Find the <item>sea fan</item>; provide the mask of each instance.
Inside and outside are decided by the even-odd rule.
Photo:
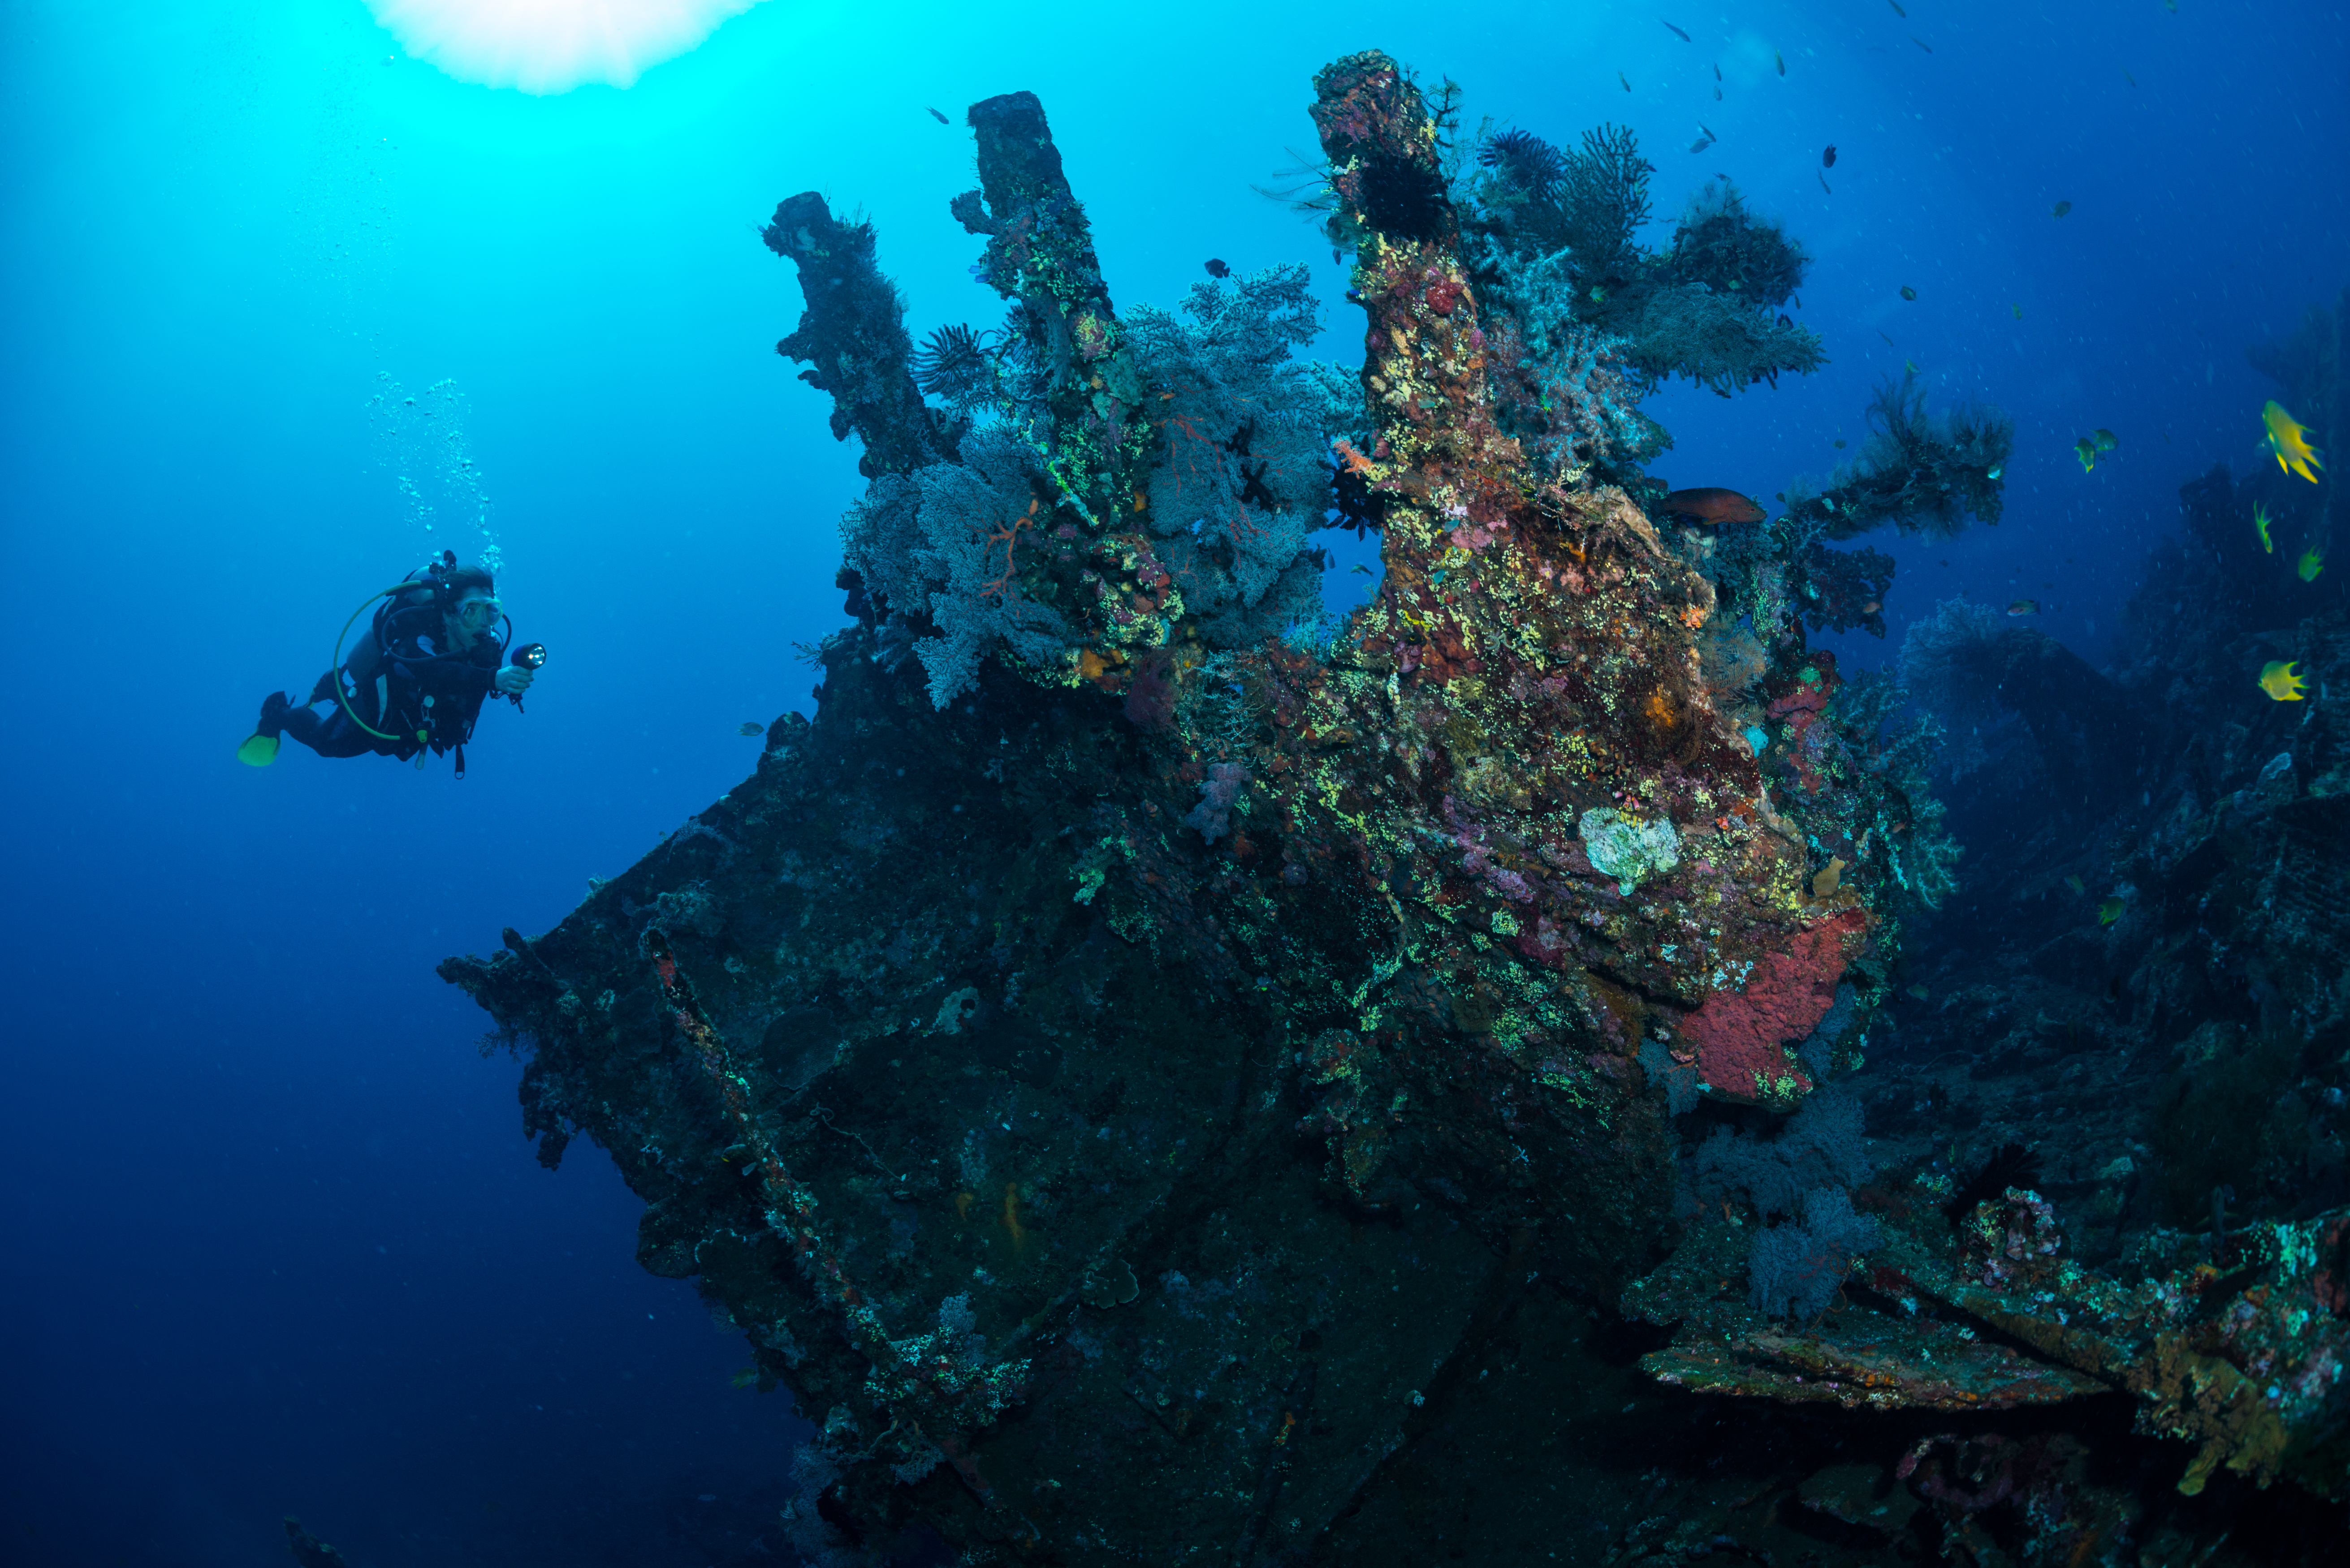
[[[1608,123],[1585,133],[1581,152],[1562,161],[1556,200],[1564,213],[1563,237],[1577,259],[1578,270],[1594,281],[1625,275],[1634,268],[1640,254],[1632,236],[1649,216],[1649,182],[1655,167],[1640,156],[1632,130]]]
[[[992,386],[993,376],[990,353],[980,335],[966,324],[955,324],[937,328],[912,358],[911,369],[918,388],[924,393],[954,404],[965,404],[983,395]]]
[[[1479,164],[1495,171],[1537,202],[1549,202],[1556,200],[1567,171],[1565,160],[1556,148],[1542,139],[1523,130],[1508,130],[1488,138],[1477,151]]]

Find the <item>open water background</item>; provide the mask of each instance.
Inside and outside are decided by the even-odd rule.
[[[743,1355],[681,1285],[635,1268],[635,1203],[591,1146],[547,1175],[521,1143],[512,1060],[475,1053],[482,1016],[431,973],[438,958],[543,928],[748,771],[758,745],[735,727],[808,702],[794,647],[839,625],[835,518],[862,486],[818,397],[771,352],[802,308],[791,271],[754,234],[780,197],[812,187],[872,215],[916,329],[999,314],[945,202],[972,182],[964,105],[1024,87],[1042,96],[1119,302],[1174,303],[1213,255],[1241,269],[1305,258],[1334,306],[1326,353],[1357,359],[1359,319],[1314,231],[1250,190],[1312,142],[1309,77],[1336,54],[1374,45],[1468,88],[1467,110],[1567,143],[1610,118],[1640,130],[1665,221],[1707,176],[1727,171],[1816,257],[1801,317],[1826,334],[1828,370],[1726,401],[1679,388],[1645,405],[1677,438],[1657,472],[1763,495],[1831,466],[1876,380],[1914,359],[1938,399],[1986,397],[2018,419],[2006,522],[1942,546],[1871,540],[1900,559],[1887,643],[1847,639],[1870,662],[1944,595],[2043,599],[2045,628],[2095,660],[2182,482],[2217,460],[2251,466],[2267,385],[2241,351],[2350,281],[2350,40],[2340,5],[2295,3],[1830,4],[1145,8],[766,3],[635,85],[541,98],[463,85],[404,56],[356,0],[10,1],[0,19],[0,495],[11,636],[0,902],[0,1563],[189,1568],[285,1561],[277,1518],[295,1511],[362,1567],[705,1563],[693,1521],[775,1484],[797,1425],[785,1402],[729,1386]],[[325,763],[294,745],[265,773],[231,760],[265,690],[307,686],[352,604],[445,545],[473,556],[487,518],[519,636],[553,650],[526,714],[486,713],[463,781],[375,759]],[[2069,445],[2101,425],[2122,447],[2085,476]],[[402,436],[371,400],[423,396]]]

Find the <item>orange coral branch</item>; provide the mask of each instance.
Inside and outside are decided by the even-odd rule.
[[[1016,573],[1016,541],[1021,533],[1035,524],[1038,501],[1032,496],[1027,511],[1003,527],[989,530],[983,545],[990,550],[997,544],[1003,545],[1005,551],[1005,564],[1003,571],[981,588],[979,597],[995,597],[1000,600],[1009,597]]]

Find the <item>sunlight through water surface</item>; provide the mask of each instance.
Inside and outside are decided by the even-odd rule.
[[[377,20],[409,53],[462,81],[536,94],[559,94],[588,83],[629,88],[645,69],[692,50],[723,22],[758,4],[760,0],[367,0]]]

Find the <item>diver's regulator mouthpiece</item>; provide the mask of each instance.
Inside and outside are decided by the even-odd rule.
[[[547,653],[544,643],[534,642],[514,649],[508,661],[513,665],[533,670],[542,668],[547,660]]]

